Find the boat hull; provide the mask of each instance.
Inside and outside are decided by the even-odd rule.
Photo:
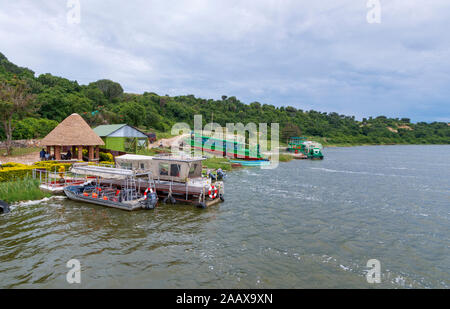
[[[64,192],[67,197],[72,200],[82,202],[99,205],[124,210],[131,211],[135,210],[142,209],[142,206],[138,204],[133,205],[109,200],[104,200],[97,198],[92,198],[94,197],[80,195],[75,193],[74,190],[82,186],[69,186],[64,188]]]
[[[252,166],[256,167],[261,166],[265,166],[270,165],[270,161],[266,160],[254,160],[250,161],[238,160],[231,160],[229,161],[233,164],[240,164],[240,166],[247,166],[252,167]]]

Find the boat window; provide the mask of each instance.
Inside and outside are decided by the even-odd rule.
[[[145,169],[144,163],[140,163],[140,169]]]
[[[159,163],[159,171],[160,175],[168,175],[169,168],[169,164],[167,163]]]
[[[179,177],[180,175],[180,165],[178,164],[171,164],[170,176]]]
[[[120,166],[122,169],[132,170],[132,163],[121,163]]]
[[[189,171],[189,176],[187,177],[192,178],[194,175],[195,177],[195,172],[197,168],[198,164],[192,164]]]

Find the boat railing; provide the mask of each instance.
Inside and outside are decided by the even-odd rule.
[[[78,177],[69,171],[58,171],[55,166],[55,169],[53,170],[42,169],[40,168],[33,169],[32,174],[33,179],[39,179],[39,184],[47,187],[47,188],[52,189],[64,187],[71,185],[81,184],[87,181],[86,177]]]
[[[114,164],[110,164],[95,162],[79,162],[75,163],[71,166],[90,166],[107,167],[114,168],[115,166]]]

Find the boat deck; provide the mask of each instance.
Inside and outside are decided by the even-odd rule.
[[[100,198],[94,198],[91,196],[85,196],[76,194],[67,188],[65,188],[64,191],[68,198],[77,201],[83,202],[105,206],[119,209],[123,210],[132,211],[142,209],[142,207],[139,203],[139,200],[132,201],[128,202],[118,202],[110,200],[104,200]]]

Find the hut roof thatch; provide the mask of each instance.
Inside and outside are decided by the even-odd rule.
[[[74,113],[61,122],[58,126],[54,129],[41,141],[41,145],[46,146],[76,146],[80,145],[85,146],[91,146],[104,145],[103,140],[97,135],[80,115]]]

